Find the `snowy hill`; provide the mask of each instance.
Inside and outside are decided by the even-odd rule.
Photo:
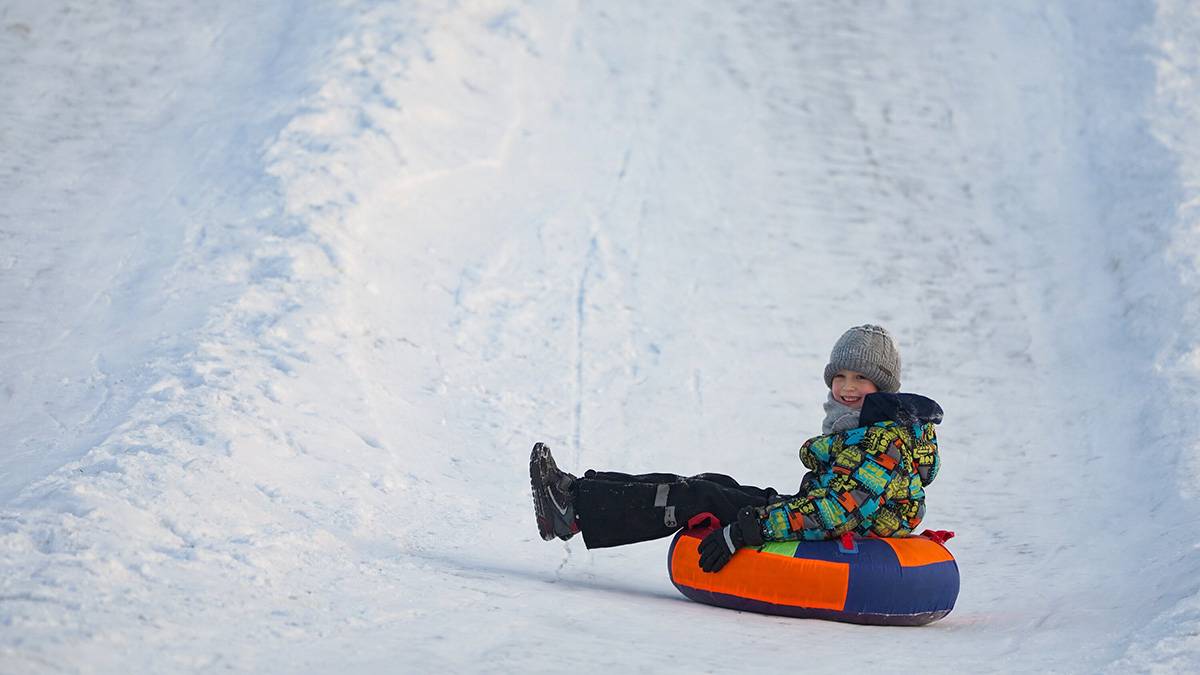
[[[1175,672],[1200,669],[1200,435],[1190,423],[1200,392],[1200,80],[1200,9],[1188,2],[834,3],[334,3],[16,2],[0,8],[0,578],[0,672],[365,672],[728,671],[759,662],[841,673],[847,661],[891,671],[913,662],[929,672]],[[942,475],[929,489],[927,527],[952,530],[963,586],[955,612],[925,629],[875,628],[736,613],[687,602],[666,579],[666,541],[590,552],[578,541],[544,544],[534,529],[525,463],[533,441],[548,441],[567,470],[718,471],[790,492],[803,474],[795,449],[819,430],[828,349],[847,326],[871,321],[885,324],[900,340],[905,387],[942,403]]]

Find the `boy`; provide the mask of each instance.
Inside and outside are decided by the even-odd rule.
[[[700,567],[707,572],[718,572],[741,546],[759,546],[768,541],[834,539],[849,531],[860,535],[903,536],[919,525],[924,513],[924,487],[934,480],[940,465],[934,426],[942,421],[942,411],[936,402],[923,396],[899,393],[900,357],[890,334],[876,324],[851,327],[836,343],[823,373],[829,390],[821,435],[805,442],[799,453],[807,472],[795,496],[780,495],[775,489],[741,485],[729,476],[708,473],[690,477],[667,474],[634,475],[589,470],[580,479],[557,468],[547,446],[538,442],[531,453],[530,472],[538,528],[543,539],[568,539],[580,531],[588,549],[620,545],[669,536],[700,514],[710,512],[726,525],[707,536],[700,546]]]

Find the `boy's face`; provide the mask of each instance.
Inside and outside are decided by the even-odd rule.
[[[864,375],[856,371],[841,370],[834,375],[832,382],[832,395],[836,401],[854,409],[861,409],[865,395],[879,391],[876,385]]]

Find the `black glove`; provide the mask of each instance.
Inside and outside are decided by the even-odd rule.
[[[699,566],[705,572],[717,572],[725,566],[732,557],[736,550],[744,545],[740,529],[731,524],[710,532],[702,541],[699,546]]]
[[[747,506],[740,511],[736,522],[713,531],[704,538],[699,546],[699,566],[705,572],[714,573],[720,571],[729,561],[739,548],[748,545],[760,546],[763,542],[758,525],[758,518],[753,507]]]

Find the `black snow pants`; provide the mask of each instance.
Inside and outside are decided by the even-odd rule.
[[[690,519],[704,512],[712,513],[724,524],[735,522],[738,511],[747,505],[760,506],[779,500],[780,496],[774,489],[741,485],[731,477],[720,474],[706,473],[690,477],[661,473],[635,475],[590,470],[573,484],[575,510],[585,544],[590,549],[616,546],[666,537],[685,527]]]

